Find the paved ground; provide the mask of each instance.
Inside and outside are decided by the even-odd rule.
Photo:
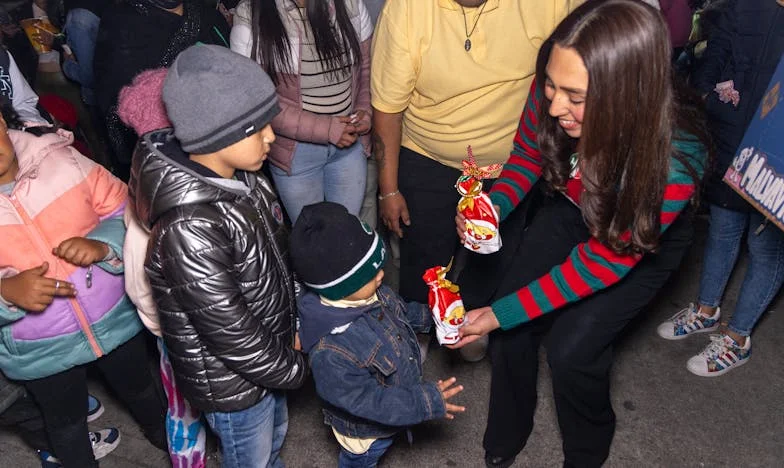
[[[705,345],[708,338],[694,337],[678,342],[668,342],[657,337],[654,331],[658,323],[689,302],[696,293],[702,243],[698,241],[678,275],[661,294],[659,300],[629,331],[619,347],[613,374],[613,400],[618,420],[612,451],[606,467],[777,467],[784,465],[784,446],[781,442],[781,432],[784,428],[784,363],[778,351],[784,348],[784,324],[781,299],[777,300],[754,333],[754,356],[747,365],[723,377],[714,379],[698,378],[685,370],[685,361]],[[485,424],[489,376],[489,363],[466,364],[447,350],[432,347],[425,366],[426,378],[435,379],[455,375],[466,388],[459,400],[469,409],[454,420],[430,422],[414,429],[414,444],[410,447],[403,438],[399,439],[382,462],[384,467],[481,467],[481,438]],[[318,401],[310,381],[304,388],[289,395],[290,427],[283,455],[288,466],[296,468],[318,468],[335,466],[337,444],[321,421]],[[168,467],[166,456],[146,443],[134,422],[96,379],[90,388],[107,405],[107,411],[92,427],[115,426],[121,428],[123,440],[120,447],[101,462],[104,467]],[[563,462],[546,365],[542,362],[539,402],[535,428],[528,445],[519,458],[516,467],[557,467]],[[0,431],[0,467],[37,467],[37,457],[13,434]],[[737,275],[728,293],[725,309],[731,311],[739,282]],[[210,467],[218,467],[217,456],[210,457]]]

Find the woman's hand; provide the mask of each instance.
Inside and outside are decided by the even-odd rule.
[[[346,148],[352,146],[356,141],[358,137],[357,128],[352,122],[352,118],[349,116],[342,116],[338,118],[339,122],[345,124],[342,135],[335,146],[339,148]]]
[[[487,306],[469,311],[466,315],[466,324],[459,329],[460,340],[456,343],[447,347],[453,349],[458,349],[468,344],[473,342],[495,330],[501,327],[491,307]]]
[[[361,110],[352,115],[353,117],[352,122],[356,129],[356,133],[359,135],[364,135],[370,132],[371,127],[370,120],[365,111]]]
[[[51,252],[56,256],[74,265],[85,267],[102,260],[109,254],[109,246],[102,242],[81,237],[74,237],[64,241]]]
[[[75,296],[76,290],[72,283],[51,278],[44,276],[48,270],[49,263],[45,262],[39,266],[23,271],[14,276],[4,278],[0,284],[2,297],[7,301],[29,312],[42,312],[51,304],[55,297],[63,296],[68,297]]]
[[[410,217],[406,201],[402,193],[398,193],[384,197],[379,203],[379,208],[380,218],[388,230],[396,234],[399,238],[403,238],[403,232],[401,222],[407,226],[410,226]]]

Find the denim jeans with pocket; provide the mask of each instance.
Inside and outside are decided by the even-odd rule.
[[[377,467],[379,460],[383,456],[394,441],[394,437],[380,438],[373,442],[368,451],[362,454],[354,454],[341,447],[338,463],[338,468],[373,468]]]
[[[331,144],[323,145],[297,142],[289,174],[275,166],[271,166],[271,172],[282,202],[292,223],[295,222],[304,206],[324,201],[334,202],[343,205],[354,215],[359,215],[365,193],[367,163],[362,144],[358,141],[348,148],[338,148]]]
[[[244,410],[233,412],[215,412],[205,413],[205,418],[213,431],[220,438],[221,446],[222,468],[238,468],[257,467],[282,468],[284,465],[280,457],[280,453],[288,427],[288,414],[285,392],[270,392],[256,404]]]
[[[81,85],[81,93],[83,101],[89,105],[95,105],[95,100],[93,88],[94,84],[93,61],[100,22],[100,18],[89,10],[81,8],[77,8],[70,11],[66,17],[65,30],[67,43],[76,58],[76,63],[72,60],[65,60],[62,66],[63,72],[68,78],[77,82]]]
[[[700,281],[699,304],[710,307],[717,307],[720,303],[739,254],[744,234],[748,228],[747,244],[749,249],[749,262],[739,294],[736,306],[728,326],[730,330],[743,336],[749,336],[753,328],[779,290],[784,280],[784,234],[773,224],[766,225],[761,231],[757,233],[765,218],[758,211],[744,212],[730,210],[714,205],[710,205],[710,225],[704,253],[704,261]]]

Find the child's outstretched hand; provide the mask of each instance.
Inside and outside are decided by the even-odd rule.
[[[452,404],[448,402],[449,399],[462,391],[464,387],[461,385],[453,386],[456,382],[456,377],[452,377],[444,381],[440,380],[437,382],[437,386],[445,402],[446,414],[445,419],[453,419],[455,415],[451,413],[464,412],[466,407]]]
[[[54,255],[74,265],[85,267],[102,260],[109,254],[109,246],[102,242],[81,237],[74,237],[64,241],[52,251]]]
[[[15,276],[4,278],[0,284],[2,297],[9,302],[29,312],[42,312],[51,304],[55,297],[64,296],[71,297],[76,294],[73,284],[44,276],[48,269],[48,263],[44,262],[40,266],[23,271]]]

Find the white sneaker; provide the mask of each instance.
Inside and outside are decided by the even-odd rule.
[[[678,340],[683,339],[693,334],[711,332],[717,329],[719,325],[719,319],[721,315],[720,308],[717,308],[713,316],[708,318],[699,313],[699,308],[694,303],[690,303],[686,308],[682,309],[674,315],[668,320],[660,324],[657,328],[658,335],[669,340]]]
[[[120,441],[120,432],[115,428],[110,428],[95,432],[89,432],[89,436],[92,446],[95,460],[103,458],[114,450],[118,445]],[[42,468],[62,468],[60,460],[52,455],[50,452],[39,450],[38,454],[40,458]]]
[[[711,336],[711,342],[701,353],[690,358],[687,363],[687,369],[694,374],[703,377],[714,377],[722,375],[727,372],[748,362],[751,352],[751,341],[750,337],[746,337],[745,345],[741,347],[734,339],[725,334],[715,334]]]
[[[89,434],[93,449],[94,455],[96,460],[101,459],[116,449],[120,441],[120,434],[117,428],[110,428],[94,432],[90,432]]]

